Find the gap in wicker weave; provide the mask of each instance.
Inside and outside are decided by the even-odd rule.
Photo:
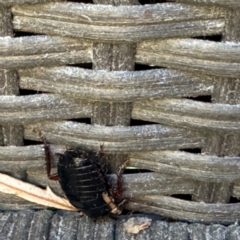
[[[125,168],[123,172],[123,174],[133,174],[146,173],[153,172],[153,171],[146,169],[131,168]]]
[[[91,124],[91,118],[77,118],[75,119],[67,119],[67,121],[70,121],[80,123]]]
[[[188,149],[179,149],[179,151],[182,151],[195,154],[200,154],[201,153],[201,149],[199,148],[190,148]]]
[[[36,35],[44,35],[42,34],[37,34],[33,32],[29,32],[19,31],[14,31],[13,37],[16,38],[20,37],[24,37]]]
[[[42,145],[43,143],[39,141],[30,140],[26,139],[24,139],[24,146],[31,146],[38,145]]]
[[[239,203],[240,201],[238,198],[234,197],[230,197],[230,199],[229,203]]]
[[[143,5],[148,4],[155,4],[159,3],[172,2],[177,2],[173,0],[139,0],[139,2],[138,0],[139,4]]]
[[[92,63],[77,63],[75,64],[67,64],[67,66],[76,67],[87,69],[92,69]]]
[[[171,195],[171,197],[179,199],[188,201],[192,201],[192,195],[190,194],[175,194]]]
[[[66,0],[66,2],[76,2],[80,3],[93,4],[93,1],[89,0]]]
[[[195,101],[206,102],[210,102],[211,104],[212,100],[212,96],[210,95],[201,95],[203,96],[191,97],[186,97],[186,99],[194,100]]]
[[[143,121],[144,120],[131,119],[130,124],[130,126],[141,126],[146,125],[157,124],[159,124],[155,122]]]
[[[152,66],[151,66],[143,64],[135,64],[135,71],[149,70],[152,69],[162,69],[166,67]]]
[[[22,96],[29,95],[42,94],[47,92],[33,90],[21,89],[19,89],[19,95]]]
[[[193,37],[193,39],[199,39],[204,40],[217,42],[221,42],[222,36],[223,35],[214,35],[210,36],[201,36]]]

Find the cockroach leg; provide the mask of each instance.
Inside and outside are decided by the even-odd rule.
[[[117,187],[116,192],[117,196],[119,199],[122,198],[123,189],[122,184],[122,174],[123,170],[126,166],[128,161],[128,158],[119,168],[117,174]],[[123,205],[122,201],[120,204]]]
[[[114,208],[109,205],[110,206],[112,210],[112,214],[115,211],[122,211],[118,209],[122,209],[123,205],[129,200],[128,198],[124,198],[122,197],[123,193],[122,174],[123,170],[125,167],[128,161],[127,159],[119,168],[118,172],[117,173],[117,182],[116,187],[112,188],[110,186],[109,191],[109,193],[111,197],[115,200],[115,205],[114,203],[115,208]],[[119,210],[116,210],[117,209]]]
[[[103,154],[103,149],[104,143],[100,143],[100,145],[99,149],[96,153],[96,156],[99,157]]]
[[[58,181],[59,179],[58,175],[57,173],[53,174],[51,174],[51,158],[50,149],[49,145],[46,140],[41,134],[40,136],[44,144],[45,156],[46,165],[46,169],[47,175],[50,180],[53,180]]]
[[[117,215],[121,214],[122,211],[118,208],[118,207],[111,199],[108,195],[108,194],[103,192],[102,195],[103,199],[109,206],[111,210],[111,213],[115,214],[119,214]]]

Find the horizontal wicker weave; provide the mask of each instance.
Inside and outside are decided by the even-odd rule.
[[[57,158],[54,153],[64,152],[67,147],[80,147],[97,150],[102,142],[113,172],[128,158],[128,165],[140,169],[148,169],[152,172],[123,175],[124,195],[130,198],[125,208],[139,212],[154,213],[170,218],[208,223],[216,223],[230,224],[240,219],[240,174],[240,0],[183,0],[145,5],[140,5],[135,1],[94,1],[95,4],[39,0],[0,0],[0,105],[0,171],[39,185],[50,185],[57,193],[62,194],[58,183],[48,181],[45,173],[43,145],[32,141],[40,141],[39,132],[41,132],[51,144],[52,156],[56,166]],[[19,198],[0,194],[0,209],[23,209],[36,206]],[[221,37],[221,41],[210,41],[212,36]],[[18,32],[23,32],[27,36],[19,37]],[[198,101],[205,97],[209,102]]]

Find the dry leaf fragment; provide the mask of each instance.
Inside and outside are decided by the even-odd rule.
[[[8,175],[0,173],[0,192],[3,192],[9,194],[13,194],[31,202],[49,207],[53,207],[59,209],[74,211],[78,211],[75,207],[71,205],[69,201],[65,198],[60,197],[53,193],[49,187],[48,186],[44,189],[38,187],[32,184],[24,182],[18,179],[12,177]]]
[[[133,217],[135,218],[130,218],[125,224],[124,222],[124,227],[127,232],[131,234],[137,234],[140,233],[138,232],[147,228],[151,225],[152,219],[151,219],[144,217]]]

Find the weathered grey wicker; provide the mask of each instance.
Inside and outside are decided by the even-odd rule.
[[[96,223],[85,217],[80,218],[77,214],[72,214],[65,212],[59,212],[55,213],[48,210],[44,210],[36,212],[23,210],[18,212],[5,212],[0,215],[0,227],[4,226],[6,231],[7,226],[11,231],[0,232],[0,239],[6,239],[4,233],[8,233],[8,239],[30,240],[51,239],[72,240],[81,239],[85,240],[93,239],[108,240],[112,239],[123,240],[131,240],[135,239],[142,240],[150,239],[193,240],[206,240],[210,239],[215,240],[238,240],[239,238],[240,226],[233,224],[227,227],[219,224],[206,225],[197,223],[193,223],[189,224],[181,222],[168,223],[168,222],[152,218],[152,223],[149,228],[141,232],[136,236],[126,233],[124,226],[127,219],[123,218],[116,222],[110,219],[99,219]]]
[[[240,196],[240,45],[240,0],[181,0],[139,6],[136,0],[113,1],[103,0],[93,2],[99,5],[47,0],[0,0],[0,106],[0,170],[36,184],[44,186],[48,183],[57,193],[62,194],[57,182],[48,181],[45,173],[43,144],[28,144],[29,140],[40,141],[39,134],[40,130],[50,144],[55,166],[57,159],[54,152],[64,152],[66,148],[79,146],[96,150],[104,142],[104,150],[114,171],[129,157],[128,165],[141,169],[147,169],[154,172],[124,175],[124,195],[130,197],[127,209],[148,213],[155,213],[168,218],[209,223],[231,224],[240,219],[240,204],[237,200]],[[0,194],[0,209],[17,210],[38,207],[19,198]],[[135,71],[135,64],[141,65],[148,70]],[[210,41],[208,36],[219,36],[220,41]],[[30,36],[18,37],[18,32],[31,33]],[[203,95],[209,102],[198,101]],[[83,119],[91,119],[91,124],[84,123]],[[192,201],[186,200],[189,195]]]

